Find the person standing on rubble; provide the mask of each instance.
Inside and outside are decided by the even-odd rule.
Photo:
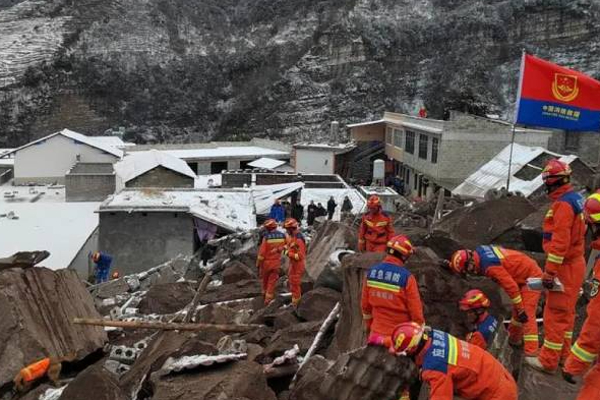
[[[448,333],[430,328],[414,322],[407,322],[399,325],[394,329],[389,349],[391,353],[410,357],[421,371],[420,376],[423,381],[429,384],[430,390],[429,399],[442,400],[453,400],[455,394],[466,400],[517,400],[518,396],[517,386],[513,378],[503,365],[490,354],[484,350],[454,337]]]
[[[575,191],[570,183],[571,169],[569,165],[556,159],[551,159],[542,172],[542,177],[546,190],[553,202],[545,217],[543,225],[543,247],[547,257],[542,281],[545,288],[548,289],[543,317],[544,321],[544,343],[537,357],[526,357],[525,362],[535,369],[548,373],[554,373],[558,367],[560,360],[567,358],[572,339],[576,305],[585,274],[585,262],[584,255],[586,227],[583,212],[583,197]],[[551,291],[556,284],[556,277],[562,283],[565,291]]]
[[[263,225],[266,231],[262,239],[257,258],[257,266],[261,280],[264,299],[264,304],[267,305],[274,299],[276,283],[279,277],[281,266],[281,259],[285,246],[286,239],[285,234],[277,229],[278,225],[274,219],[268,219]]]
[[[488,297],[479,289],[473,289],[466,292],[459,302],[459,310],[466,312],[468,321],[474,328],[466,337],[467,342],[486,350],[493,340],[498,328],[498,320],[488,312],[491,303]]]
[[[311,200],[307,208],[307,222],[308,226],[313,226],[315,220],[317,216],[317,207],[314,202],[315,201]]]
[[[513,305],[512,319],[509,328],[509,342],[516,346],[524,345],[524,352],[526,356],[535,356],[538,351],[538,331],[536,319],[536,311],[541,293],[528,288],[526,284],[528,277],[542,277],[542,272],[535,260],[520,252],[491,245],[479,246],[474,250],[459,250],[452,255],[449,266],[453,272],[463,275],[467,274],[487,276],[497,282],[509,296]]]
[[[292,295],[292,305],[296,308],[301,298],[301,280],[305,270],[306,246],[304,235],[299,230],[298,222],[295,219],[292,218],[285,220],[284,227],[287,233],[285,253],[290,261],[290,265],[288,273],[288,282],[290,291]]]
[[[284,219],[285,221],[286,213],[285,208],[281,204],[279,200],[280,199],[275,199],[275,201],[270,210],[269,218],[273,219],[274,220],[279,224],[283,223]]]
[[[95,265],[95,284],[106,282],[109,280],[109,274],[112,262],[112,257],[104,252],[97,252],[92,253],[91,258]]]
[[[596,361],[600,351],[600,299],[598,295],[600,288],[600,257],[596,257],[589,296],[590,301],[587,307],[587,316],[577,340],[572,347],[563,369],[563,377],[570,383],[576,383],[572,377],[584,374],[595,362],[592,370],[585,376],[584,383],[576,400],[600,400],[600,364]],[[597,192],[588,197],[584,205],[584,215],[592,233],[592,240],[591,247],[600,251],[600,191]]]
[[[387,244],[387,254],[383,261],[373,266],[368,270],[363,285],[361,303],[363,319],[370,341],[378,340],[388,342],[394,329],[399,323],[413,321],[424,324],[423,307],[419,293],[418,286],[415,278],[404,265],[414,252],[414,248],[406,236],[398,235],[390,240]]]
[[[394,231],[391,218],[387,213],[383,212],[381,202],[379,196],[373,195],[368,200],[367,204],[368,212],[363,215],[358,236],[358,250],[362,252],[385,252],[387,243],[394,235]]]
[[[330,196],[330,198],[327,203],[327,210],[328,220],[332,220],[337,204],[335,201],[333,196]]]

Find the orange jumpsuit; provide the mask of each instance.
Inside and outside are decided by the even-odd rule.
[[[512,342],[520,342],[522,338],[524,342],[524,351],[527,356],[534,356],[538,350],[538,329],[536,319],[537,307],[541,293],[529,289],[526,284],[527,279],[531,277],[542,277],[542,271],[535,260],[520,252],[495,246],[480,246],[475,249],[474,257],[481,273],[497,282],[510,297],[513,304],[513,309],[511,323],[509,327],[509,337]],[[524,309],[528,317],[528,323],[522,324],[517,320],[517,313]]]
[[[466,340],[468,343],[479,347],[486,350],[491,343],[497,331],[498,327],[498,323],[497,319],[490,314],[486,312],[483,316],[482,314],[481,322],[478,323],[476,329],[468,334]]]
[[[274,297],[275,287],[278,279],[281,266],[281,258],[285,245],[286,238],[285,234],[277,230],[265,233],[259,249],[257,260],[257,264],[262,282],[262,287],[265,303],[268,304]]]
[[[578,339],[572,347],[571,352],[566,361],[564,370],[571,375],[582,375],[597,359],[600,349],[600,297],[598,294],[600,287],[600,258],[597,258],[594,268],[594,276],[592,282],[591,299],[587,309],[587,316]],[[587,374],[584,380],[584,384],[578,396],[577,400],[600,400],[600,364],[596,363],[592,370]]]
[[[288,273],[288,278],[289,288],[292,294],[292,304],[297,305],[301,297],[301,279],[305,269],[306,250],[305,237],[300,233],[296,233],[292,235],[288,235],[287,242],[287,255],[290,261],[290,267]]]
[[[50,365],[50,358],[45,358],[38,361],[24,368],[19,372],[25,382],[32,382],[46,375]]]
[[[415,362],[421,370],[421,379],[430,385],[430,400],[453,400],[455,394],[466,400],[517,400],[517,386],[511,374],[490,354],[478,347],[469,344],[439,330],[433,330],[427,343],[417,356]]]
[[[552,370],[557,369],[560,358],[568,356],[572,338],[575,318],[575,309],[580,289],[584,280],[585,270],[584,248],[586,227],[583,214],[583,197],[572,189],[571,185],[564,185],[549,195],[555,201],[546,215],[543,225],[543,247],[547,257],[545,267],[546,273],[556,275],[565,287],[565,292],[548,291],[544,315],[544,323],[545,339],[539,355],[539,361],[545,369]]]
[[[359,231],[359,239],[358,243],[359,251],[376,252],[386,252],[387,247],[387,243],[394,235],[391,217],[386,213],[380,210],[376,213],[367,213],[363,215]]]
[[[375,265],[369,269],[363,284],[361,305],[364,319],[372,333],[382,335],[390,338],[394,329],[400,323],[413,321],[420,324],[424,324],[423,308],[416,280],[412,274],[404,267],[402,261],[395,257],[388,256],[380,263]]]

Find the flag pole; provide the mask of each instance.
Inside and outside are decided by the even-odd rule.
[[[507,179],[506,189],[507,193],[509,192],[511,175],[513,152],[516,133],[516,126],[518,121],[520,101],[522,89],[524,72],[525,60],[526,52],[523,48],[520,68],[520,72],[519,83],[516,101],[517,105],[513,123],[512,126],[511,143],[509,159]]]

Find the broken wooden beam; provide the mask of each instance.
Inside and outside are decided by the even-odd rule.
[[[113,327],[128,329],[143,329],[166,330],[192,331],[215,330],[231,333],[241,333],[262,327],[264,325],[252,324],[243,325],[229,324],[217,324],[195,323],[170,323],[160,322],[138,321],[120,321],[100,319],[76,318],[73,321],[74,324]]]

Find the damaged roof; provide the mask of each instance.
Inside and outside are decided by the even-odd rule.
[[[520,192],[527,197],[537,191],[543,184],[541,176],[543,165],[535,162],[538,157],[557,158],[569,164],[575,161],[579,157],[572,155],[562,155],[551,152],[541,147],[532,147],[514,143],[511,171],[510,186],[510,192]],[[509,165],[511,145],[509,144],[492,159],[472,174],[452,191],[452,194],[471,197],[484,198],[486,193],[490,190],[506,187]]]
[[[155,168],[160,166],[185,176],[195,179],[196,175],[186,162],[179,158],[173,156],[167,153],[156,150],[151,150],[146,152],[131,153],[115,164],[114,169],[124,182],[127,182],[138,177]]]

